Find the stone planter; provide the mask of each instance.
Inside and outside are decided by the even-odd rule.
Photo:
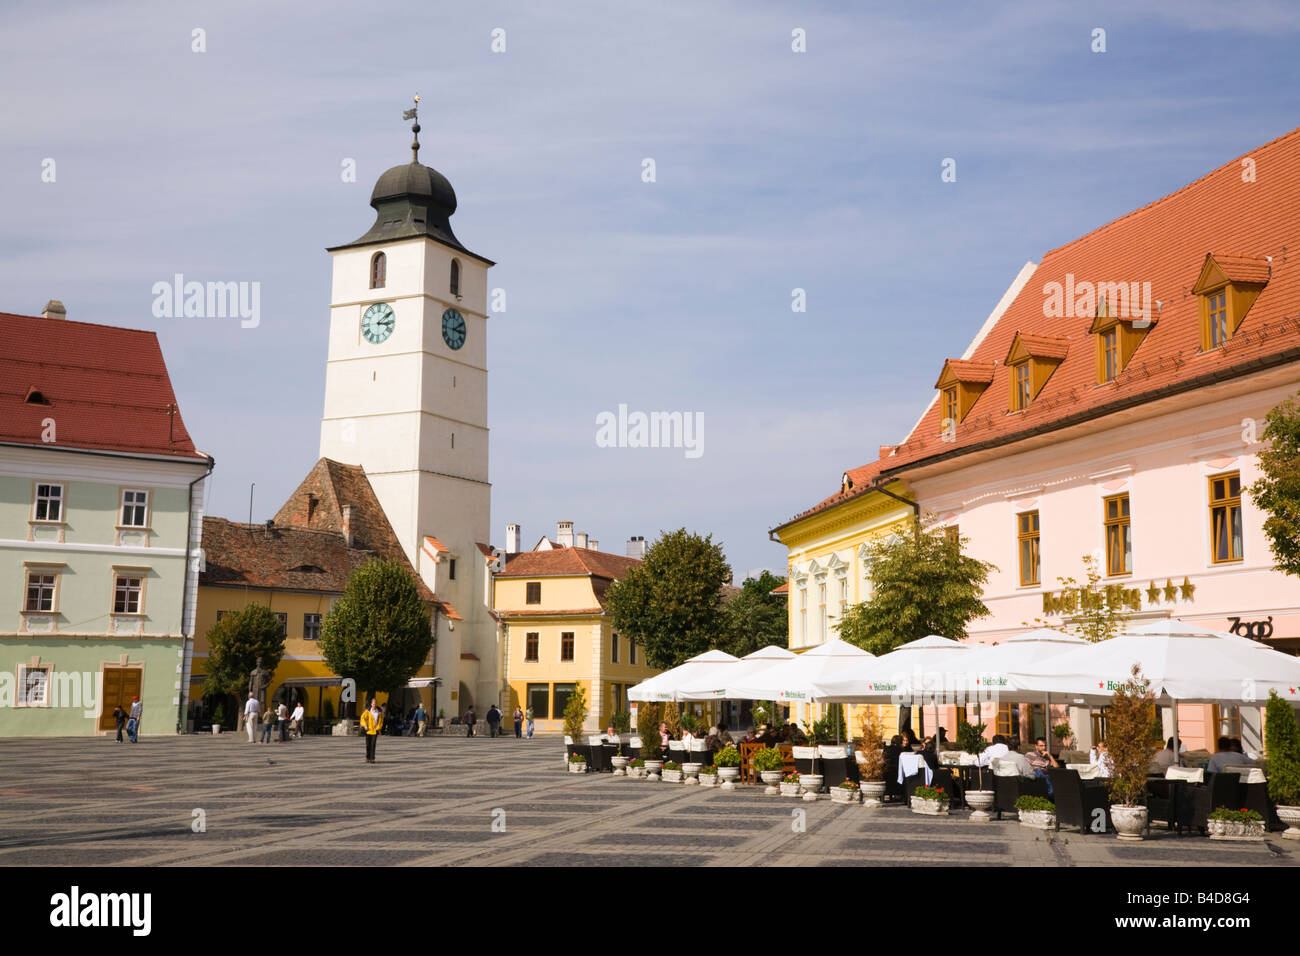
[[[626,772],[629,777],[640,779],[646,777],[646,770],[644,766],[638,767],[634,767],[629,765]]]
[[[963,795],[968,806],[972,809],[971,820],[975,822],[989,822],[991,818],[988,812],[995,802],[995,791],[987,790],[968,791]]]
[[[1253,842],[1265,840],[1266,833],[1264,821],[1241,822],[1210,820],[1206,823],[1211,840]]]
[[[699,783],[700,772],[703,767],[703,763],[693,762],[682,763],[682,772],[684,775],[684,783],[688,785],[695,785]]]
[[[886,783],[883,781],[862,781],[860,785],[863,798],[864,805],[868,807],[880,807],[882,803],[881,799],[886,791]]]
[[[760,779],[765,786],[764,795],[776,795],[781,792],[778,788],[781,783],[782,772],[778,770],[772,771],[760,771]]]
[[[721,782],[721,789],[727,790],[731,790],[735,789],[735,781],[739,778],[740,772],[740,767],[718,767],[718,776]]]
[[[1274,807],[1278,816],[1283,823],[1287,824],[1288,829],[1281,834],[1282,838],[1300,840],[1300,807],[1294,806],[1279,806]]]
[[[947,815],[949,811],[949,804],[947,801],[929,800],[913,797],[910,803],[910,807],[913,813],[928,815]]]
[[[615,756],[611,758],[611,763],[613,767],[613,776],[627,776],[627,766],[629,762],[629,758],[620,756]]]
[[[823,775],[809,774],[800,774],[800,783],[804,790],[816,793],[821,789],[824,779]]]
[[[784,797],[799,797],[802,789],[800,783],[788,783],[783,781],[779,784],[780,790],[780,795]]]
[[[673,783],[681,783],[685,777],[682,769],[674,770],[662,769],[662,777],[664,782]]]
[[[1039,810],[1034,811],[1024,810],[1019,810],[1019,821],[1022,826],[1044,830],[1054,830],[1056,826],[1056,815],[1053,811]]]
[[[574,762],[570,761],[568,764],[568,771],[571,773],[585,773],[587,770],[587,765],[585,761]]]
[[[645,779],[649,782],[659,782],[661,773],[664,762],[656,760],[647,760],[645,764],[645,770],[646,774]]]
[[[704,787],[716,787],[719,783],[719,775],[715,773],[700,773],[697,778],[700,785]]]
[[[1111,821],[1117,832],[1121,841],[1131,842],[1142,841],[1142,835],[1147,823],[1148,809],[1144,806],[1129,806],[1111,805]]]
[[[847,789],[840,787],[835,787],[830,790],[831,799],[833,803],[844,804],[856,804],[861,800],[861,795],[859,791]]]
[[[212,729],[213,736],[221,734],[222,729],[220,725],[213,725]]]

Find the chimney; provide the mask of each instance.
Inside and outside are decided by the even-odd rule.
[[[588,542],[588,536],[586,532],[576,533],[576,547],[586,549],[589,547]]]
[[[588,546],[590,550],[595,551],[599,551],[599,541],[595,539],[591,539]]]
[[[521,526],[516,523],[507,524],[506,533],[506,543],[505,552],[508,554],[515,554],[520,553]]]
[[[43,317],[49,319],[67,319],[66,310],[62,302],[58,300],[49,300],[44,307],[42,314]]]
[[[646,553],[646,544],[643,536],[633,536],[628,540],[626,553],[628,557],[639,559],[643,559]]]
[[[559,521],[557,524],[557,543],[562,547],[572,548],[574,543],[573,536],[573,521]]]
[[[349,504],[342,505],[342,532],[345,538],[346,543],[349,548],[353,546],[352,517],[353,507]]]

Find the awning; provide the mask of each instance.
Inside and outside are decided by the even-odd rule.
[[[414,678],[409,681],[403,686],[407,688],[416,689],[440,686],[443,682],[441,677],[423,678]]]
[[[281,686],[292,687],[324,687],[341,686],[344,678],[337,676],[330,677],[308,677],[290,678],[283,681]]]

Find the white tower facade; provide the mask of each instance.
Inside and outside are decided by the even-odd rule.
[[[455,195],[444,176],[418,162],[418,139],[411,163],[388,170],[378,180],[370,201],[379,216],[370,231],[354,242],[329,249],[333,259],[330,327],[320,456],[363,467],[407,555],[438,599],[450,603],[463,620],[439,623],[435,668],[443,683],[437,702],[450,718],[472,703],[481,715],[501,692],[496,626],[487,609],[484,545],[490,542],[489,435],[487,417],[487,271],[494,263],[464,248],[451,231],[449,218],[456,208]]]

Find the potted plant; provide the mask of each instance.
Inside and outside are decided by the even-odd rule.
[[[800,785],[803,791],[803,798],[807,801],[815,801],[824,781],[824,776],[820,774],[798,774]]]
[[[587,765],[585,757],[581,754],[575,752],[570,755],[568,763],[568,770],[572,773],[585,773],[587,770]]]
[[[1111,800],[1111,819],[1121,841],[1140,841],[1147,823],[1148,809],[1145,804],[1147,773],[1159,739],[1152,736],[1156,714],[1154,696],[1145,680],[1141,677],[1138,664],[1133,665],[1130,681],[1123,684],[1114,693],[1107,717],[1107,747],[1114,770],[1108,784]]]
[[[1265,839],[1265,823],[1261,814],[1256,811],[1245,808],[1234,810],[1219,806],[1208,817],[1207,826],[1211,840],[1236,841],[1261,841]]]
[[[800,775],[795,772],[787,772],[782,774],[780,781],[780,796],[799,796],[801,792]]]
[[[638,757],[631,760],[628,765],[627,771],[630,776],[641,778],[645,777],[646,773],[646,761],[642,758]]]
[[[662,777],[665,782],[674,783],[680,783],[683,779],[681,764],[675,761],[669,760],[662,763]]]
[[[831,797],[833,803],[850,804],[857,803],[861,798],[861,789],[858,783],[850,779],[846,779],[838,785],[830,790]]]
[[[1268,794],[1275,804],[1276,814],[1289,828],[1281,835],[1288,839],[1300,839],[1300,730],[1294,709],[1290,703],[1271,690],[1266,710],[1265,751],[1268,761]]]
[[[715,787],[719,783],[718,768],[713,765],[704,765],[701,769],[698,776],[698,781],[701,786],[710,787]]]
[[[1069,722],[1062,722],[1052,727],[1052,733],[1056,740],[1058,745],[1058,751],[1065,749],[1067,740],[1071,735],[1071,728]]]
[[[862,779],[861,788],[865,806],[870,807],[879,807],[886,788],[884,777],[886,763],[884,758],[882,733],[877,715],[874,708],[864,708],[859,724],[861,733],[862,745],[856,756],[859,772]]]
[[[734,789],[734,782],[739,777],[741,760],[739,752],[735,746],[729,744],[714,755],[714,766],[721,781],[721,789]]]
[[[1019,815],[1019,821],[1021,825],[1037,829],[1052,830],[1056,828],[1056,815],[1054,802],[1045,798],[1031,795],[1023,795],[1018,798],[1014,805]]]
[[[947,815],[949,808],[949,796],[942,787],[919,786],[913,791],[911,803],[911,810],[915,813],[930,815]]]
[[[220,735],[222,728],[222,724],[224,717],[224,703],[218,703],[213,712],[212,721],[212,733],[215,735]]]
[[[623,755],[621,751],[621,743],[617,753],[611,757],[611,764],[613,768],[613,775],[618,776],[627,776],[627,767],[629,763],[629,758]]]
[[[988,812],[995,802],[995,791],[985,789],[983,777],[984,768],[981,764],[976,770],[978,789],[965,791],[964,799],[972,811],[971,818],[972,822],[989,822],[991,818]],[[986,725],[982,723],[975,725],[962,721],[957,728],[957,739],[960,750],[978,757],[988,748],[988,741],[984,736]]]
[[[783,757],[778,750],[769,747],[758,751],[753,758],[753,768],[759,773],[761,781],[766,785],[765,794],[770,796],[780,793],[777,786],[782,780]]]

